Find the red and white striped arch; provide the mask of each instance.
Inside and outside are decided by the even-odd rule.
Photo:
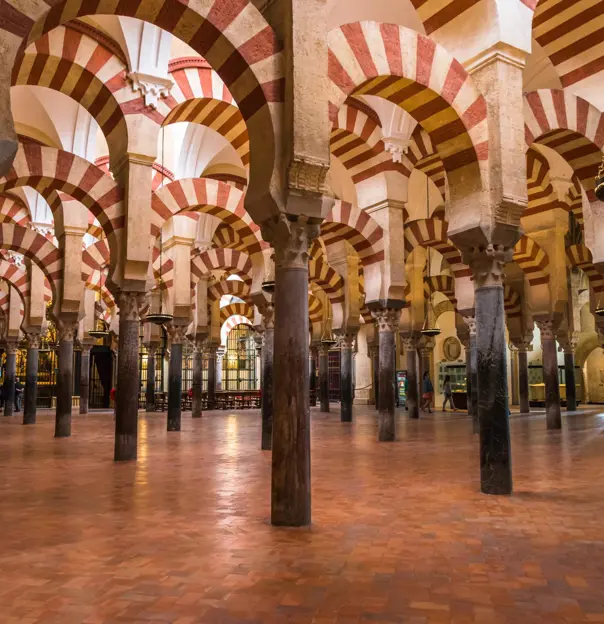
[[[593,257],[591,252],[584,244],[570,246],[566,248],[567,261],[569,266],[581,269],[587,277],[592,291],[597,294],[604,292],[604,278],[596,268],[593,263]]]
[[[504,284],[504,309],[508,319],[519,318],[522,316],[521,298],[517,291],[511,286],[507,284]]]
[[[321,254],[317,257],[311,257],[309,261],[309,280],[321,288],[327,295],[332,305],[344,302],[345,298],[344,289],[344,280],[326,261]]]
[[[253,326],[252,320],[244,316],[239,315],[235,315],[227,319],[223,324],[221,328],[221,345],[226,347],[227,338],[228,334],[231,330],[239,325],[243,324]]]
[[[569,205],[559,200],[550,179],[550,166],[546,157],[533,148],[529,148],[527,155],[527,177],[528,205],[523,214],[525,216],[535,215],[556,208],[563,208],[569,211]]]
[[[328,33],[330,93],[330,117],[334,122],[342,105],[349,95],[374,95],[383,97],[407,110],[428,133],[435,148],[441,157],[446,171],[453,171],[488,159],[488,130],[486,101],[462,66],[445,49],[426,37],[401,26],[371,22],[357,22],[334,29]]]
[[[25,227],[31,223],[30,213],[28,208],[21,199],[8,193],[0,194],[0,223],[11,223]]]
[[[444,201],[446,198],[446,174],[442,159],[435,150],[429,135],[421,126],[418,126],[413,134],[407,157],[412,166],[422,172],[430,178],[441,194]]]
[[[555,150],[569,163],[588,194],[590,201],[596,200],[593,191],[595,185],[594,181],[602,156],[604,145],[604,114],[585,100],[573,94],[558,90],[538,90],[524,95],[525,131],[527,148],[536,142]]]
[[[230,249],[210,249],[191,259],[191,269],[192,281],[196,283],[197,280],[213,271],[222,270],[239,275],[246,283],[251,283],[252,275],[252,259],[245,253]]]
[[[227,319],[233,316],[242,316],[247,318],[253,322],[254,314],[253,307],[247,303],[236,302],[238,303],[232,303],[225,306],[220,309],[220,320],[221,324],[225,323]]]
[[[23,315],[27,320],[30,304],[30,283],[29,276],[25,270],[7,259],[3,258],[0,261],[0,279],[4,280],[15,288],[20,297],[23,304]]]
[[[425,287],[427,291],[427,296],[435,292],[440,292],[446,296],[455,307],[457,304],[455,293],[455,278],[452,276],[444,274],[440,274],[438,275],[433,275],[424,279]]]
[[[220,300],[222,296],[234,296],[244,300],[248,298],[250,294],[250,286],[244,282],[239,280],[232,279],[230,280],[222,280],[212,286],[208,289],[208,300],[213,301]]]
[[[513,259],[525,273],[527,279],[531,285],[537,285],[549,283],[549,259],[547,253],[543,250],[539,244],[527,236],[523,236],[518,242],[514,248],[513,253]]]

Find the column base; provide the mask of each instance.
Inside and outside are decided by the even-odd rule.
[[[133,461],[137,459],[137,436],[128,434],[117,434],[115,440],[114,461],[118,462],[125,461]]]
[[[380,412],[378,415],[378,441],[383,442],[391,442],[396,440],[394,415],[389,412]]]
[[[55,425],[55,438],[71,437],[71,419],[70,415],[60,416],[57,415]]]

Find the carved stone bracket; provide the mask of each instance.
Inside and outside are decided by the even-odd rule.
[[[287,216],[282,213],[277,217],[265,222],[262,228],[262,235],[273,247],[275,251],[275,267],[289,269],[308,269],[309,248],[312,241],[319,235],[320,227],[318,220],[303,216],[297,217]]]
[[[139,321],[141,312],[146,302],[145,294],[141,292],[126,292],[122,291],[117,295],[117,300],[120,316],[122,319],[130,321]]]
[[[162,78],[157,76],[153,76],[139,72],[131,72],[127,75],[131,82],[133,91],[140,91],[144,98],[145,102],[145,106],[155,109],[157,108],[160,97],[167,97],[171,88],[174,84],[172,80]]]
[[[541,333],[541,340],[555,340],[555,325],[553,320],[539,320],[535,322]]]
[[[294,158],[290,164],[288,171],[288,187],[303,194],[322,195],[330,194],[327,181],[329,170],[329,164],[321,161],[308,158]]]
[[[464,262],[469,265],[472,271],[476,289],[488,286],[503,286],[503,275],[506,264],[512,260],[513,252],[513,248],[506,248],[501,245],[488,244],[485,248],[474,248],[470,250],[464,251],[463,256]]]
[[[384,308],[372,311],[372,317],[376,320],[377,328],[379,333],[386,332],[395,332],[397,331],[401,312],[400,309],[392,308]]]

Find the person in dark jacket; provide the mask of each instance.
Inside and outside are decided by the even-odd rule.
[[[432,382],[427,371],[423,373],[422,388],[422,402],[421,407],[422,411],[426,411],[426,410],[430,413],[432,413],[431,407],[433,395],[434,390]]]
[[[24,388],[23,384],[21,382],[19,377],[16,377],[15,382],[15,394],[14,401],[15,411],[17,412],[21,411],[21,407]]]

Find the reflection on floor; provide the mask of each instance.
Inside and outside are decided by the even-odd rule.
[[[137,464],[114,465],[112,414],[74,415],[73,438],[54,440],[52,414],[43,415],[36,426],[23,427],[15,417],[0,420],[0,622],[7,623],[259,623],[464,623],[565,624],[577,622],[604,622],[604,414],[565,416],[563,432],[546,432],[544,417],[512,418],[515,494],[512,498],[487,497],[478,493],[478,448],[467,415],[438,414],[411,423],[402,411],[398,424],[398,443],[377,444],[374,412],[368,407],[355,407],[355,424],[340,424],[336,405],[329,416],[313,411],[313,528],[308,530],[276,529],[269,525],[270,454],[260,452],[259,412],[208,413],[198,422],[184,414],[182,433],[165,433],[165,414],[140,415],[140,458]]]

